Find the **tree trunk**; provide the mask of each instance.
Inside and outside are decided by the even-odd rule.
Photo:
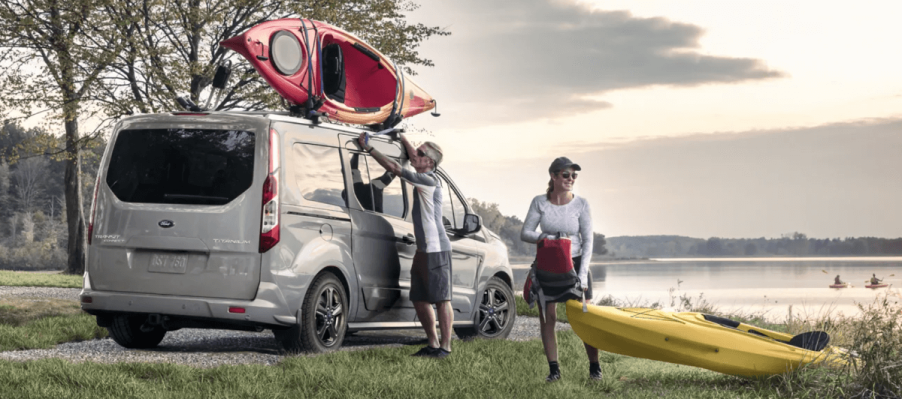
[[[65,122],[67,153],[65,176],[66,217],[68,226],[68,245],[67,249],[68,255],[66,274],[83,274],[85,266],[85,226],[82,208],[81,183],[79,170],[80,156],[78,145],[78,120],[74,118]]]

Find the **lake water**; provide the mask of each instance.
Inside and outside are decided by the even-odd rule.
[[[592,265],[595,299],[608,295],[631,304],[639,305],[659,302],[667,308],[671,302],[669,288],[675,288],[674,296],[686,294],[696,299],[701,293],[707,301],[723,311],[762,312],[774,320],[785,318],[791,304],[795,315],[814,316],[830,312],[837,314],[853,315],[859,313],[857,303],[872,303],[878,295],[888,292],[898,294],[902,285],[902,257],[880,257],[876,258],[809,258],[653,259],[646,261],[596,263]],[[873,272],[891,287],[870,290],[864,287]],[[515,265],[515,287],[521,289],[529,265]],[[853,288],[833,289],[828,287],[838,273],[844,281],[852,283]]]

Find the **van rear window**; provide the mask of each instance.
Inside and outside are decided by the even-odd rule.
[[[253,179],[254,151],[255,146],[254,133],[243,131],[195,129],[142,129],[121,131],[116,139],[108,169],[106,182],[118,199],[125,202],[138,203],[215,205],[227,204],[250,187]]]

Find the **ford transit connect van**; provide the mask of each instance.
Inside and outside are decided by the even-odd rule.
[[[356,139],[361,130],[277,114],[216,112],[173,113],[127,117],[116,124],[100,165],[88,229],[88,256],[80,305],[124,348],[149,348],[158,345],[168,331],[189,327],[259,331],[270,329],[285,351],[327,352],[339,348],[347,332],[363,330],[420,328],[409,294],[411,264],[416,247],[411,218],[413,187],[389,173],[358,147]],[[453,252],[452,288],[455,332],[462,337],[504,338],[510,333],[516,314],[511,271],[504,242],[485,228],[447,172],[439,168],[438,173],[447,192],[443,213]],[[383,153],[407,164],[401,143],[377,136],[371,142]]]

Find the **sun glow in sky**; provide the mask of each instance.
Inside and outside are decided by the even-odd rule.
[[[902,211],[896,204],[902,193],[902,180],[895,176],[902,164],[891,152],[876,160],[874,149],[895,147],[902,155],[902,132],[896,122],[902,119],[902,54],[896,49],[902,33],[902,3],[882,1],[861,2],[773,1],[746,2],[653,0],[649,1],[614,1],[514,0],[445,2],[425,0],[412,16],[418,22],[447,27],[453,35],[431,39],[422,45],[420,54],[435,61],[436,68],[420,68],[416,80],[439,100],[442,118],[417,117],[409,123],[430,130],[447,151],[446,163],[471,197],[498,203],[503,213],[523,217],[530,199],[544,188],[547,164],[556,156],[566,155],[579,162],[605,164],[610,170],[585,170],[578,188],[596,210],[596,229],[609,235],[674,234],[698,236],[775,236],[798,229],[815,238],[853,235],[902,236]],[[698,136],[722,144],[718,151],[735,152],[735,159],[750,159],[749,163],[729,176],[713,176],[725,166],[717,153],[698,151],[707,168],[689,168],[685,159],[668,163],[640,156],[666,143],[685,155],[704,145]],[[665,169],[710,176],[659,191],[636,190],[641,180],[643,188],[672,184],[660,172]],[[756,201],[731,196],[721,178],[751,181],[747,188],[760,197]],[[810,169],[808,176],[792,177],[776,172],[762,177],[761,173],[774,165],[784,165],[784,169]],[[848,183],[866,180],[872,184],[862,187],[857,200],[841,193]],[[767,131],[761,153],[751,155],[747,138]],[[882,165],[861,175],[843,172],[875,163]],[[702,203],[716,214],[714,218],[703,217],[694,204]],[[819,213],[828,207],[847,210],[847,217]],[[637,158],[621,158],[626,143]],[[793,145],[802,137],[809,142],[802,146]]]

